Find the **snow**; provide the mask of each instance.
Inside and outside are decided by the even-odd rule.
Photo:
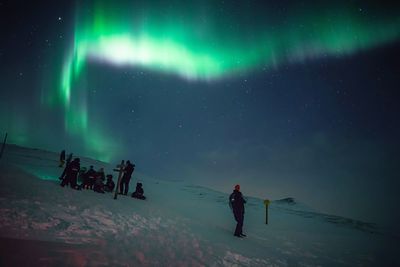
[[[114,200],[111,193],[101,194],[85,190],[81,191],[60,187],[58,178],[62,171],[58,166],[58,153],[8,145],[0,162],[0,266],[400,266],[399,234],[386,232],[377,225],[326,214],[321,214],[292,198],[271,202],[269,209],[269,224],[265,225],[265,207],[261,199],[248,197],[243,231],[249,236],[240,239],[233,236],[235,223],[227,202],[228,195],[214,190],[180,181],[168,181],[148,177],[143,174],[135,172],[130,185],[130,191],[134,190],[137,180],[142,181],[147,198],[144,202],[124,195]],[[81,166],[95,165],[95,170],[104,166],[106,173],[112,173],[113,165],[81,157]],[[245,185],[242,191],[246,198]]]

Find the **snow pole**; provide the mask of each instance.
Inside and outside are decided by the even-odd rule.
[[[2,147],[0,153],[0,159],[2,157],[6,142],[8,134],[7,131],[2,145]]]
[[[268,207],[270,203],[270,200],[266,199],[264,200],[264,204],[266,208],[266,224],[268,224]]]
[[[124,161],[123,159],[119,165],[117,165],[117,168],[113,170],[119,173],[118,176],[116,188],[114,194],[114,199],[117,199],[118,191],[120,187],[121,178],[124,168]]]

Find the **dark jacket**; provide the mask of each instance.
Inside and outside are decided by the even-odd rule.
[[[131,196],[134,198],[142,199],[143,200],[147,198],[144,195],[144,191],[142,185],[142,183],[137,183],[136,187],[136,191],[134,192],[133,192]]]
[[[88,179],[94,181],[96,177],[96,173],[97,174],[95,170],[91,168],[91,169],[88,170],[86,174],[87,178]]]
[[[68,174],[68,172],[75,175],[80,171],[80,162],[76,160],[75,160],[71,162],[68,167],[67,172]]]
[[[124,176],[122,177],[130,179],[134,170],[134,166],[133,164],[129,164],[125,167],[124,172]]]
[[[135,191],[139,196],[143,196],[144,192],[143,187],[142,189],[142,185],[141,183],[137,183],[136,187],[136,191]]]
[[[112,179],[107,179],[106,185],[105,186],[109,191],[113,191],[113,190],[115,186],[115,184]]]
[[[246,201],[243,197],[242,193],[240,191],[234,190],[232,194],[230,195],[229,199],[229,203],[231,208],[235,214],[244,214],[245,210],[244,205],[246,202]]]
[[[95,183],[98,184],[103,184],[103,183],[105,179],[105,175],[103,171],[99,171],[96,173],[95,180],[96,178]]]

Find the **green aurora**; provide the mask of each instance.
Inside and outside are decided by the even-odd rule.
[[[275,6],[268,7],[265,2],[254,8],[254,2],[248,1],[228,5],[209,1],[171,1],[167,4],[156,1],[149,3],[120,4],[99,2],[77,8],[73,42],[62,66],[61,80],[56,93],[52,92],[50,103],[63,104],[65,115],[65,127],[68,134],[82,137],[88,153],[106,160],[104,143],[118,148],[118,144],[110,142],[110,137],[102,135],[101,128],[90,125],[91,135],[88,134],[89,118],[87,103],[84,96],[85,86],[77,86],[89,62],[119,66],[137,66],[172,75],[177,75],[188,81],[204,80],[209,82],[241,73],[247,73],[264,68],[278,68],[282,65],[313,60],[323,57],[342,57],[386,43],[398,40],[400,32],[400,18],[394,9],[393,14],[385,13],[374,7],[365,12],[363,8],[351,3],[339,3],[310,5],[292,4],[285,9]]]

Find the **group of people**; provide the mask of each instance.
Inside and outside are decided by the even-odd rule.
[[[99,193],[111,192],[119,189],[119,194],[127,195],[129,190],[129,185],[135,166],[128,160],[125,164],[121,165],[117,171],[123,172],[123,174],[119,188],[115,188],[116,186],[113,180],[113,175],[109,174],[105,175],[104,168],[100,168],[97,172],[92,165],[87,171],[86,167],[80,167],[80,158],[73,158],[72,152],[65,160],[65,150],[63,150],[60,155],[60,161],[59,168],[65,166],[64,170],[60,177],[62,187],[70,185],[71,188],[79,190],[92,190]],[[138,182],[136,186],[136,191],[132,193],[132,197],[141,199],[145,199],[143,187],[142,183]]]
[[[60,155],[60,163],[59,167],[63,167],[66,161],[66,166],[60,178],[62,187],[69,184],[72,188],[80,190],[81,189],[89,189],[100,193],[111,192],[114,190],[115,186],[112,175],[108,173],[106,183],[104,183],[105,179],[104,169],[102,167],[96,172],[91,165],[88,171],[85,167],[80,168],[80,159],[76,158],[72,160],[73,155],[71,152],[65,162],[65,150],[63,150]],[[245,213],[244,205],[246,201],[240,191],[240,185],[237,184],[229,198],[229,205],[233,213],[234,218],[237,223],[234,234],[234,236],[242,238],[246,236],[243,232],[244,211]],[[119,193],[123,195],[127,195],[131,178],[135,168],[135,164],[133,164],[128,160],[125,165],[123,160],[122,164],[118,166],[120,169],[113,169],[116,171],[123,171],[123,175],[120,182]],[[136,186],[136,190],[132,193],[132,197],[140,199],[146,199],[142,185],[139,181]],[[78,181],[82,183],[78,186]]]

